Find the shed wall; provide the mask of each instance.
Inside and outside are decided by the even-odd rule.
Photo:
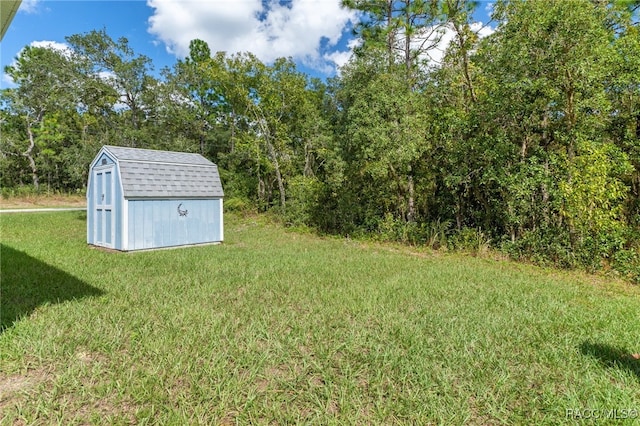
[[[222,199],[174,199],[164,200],[145,199],[141,200],[128,200],[127,216],[128,240],[125,250],[135,250],[217,242],[222,242],[223,236]]]

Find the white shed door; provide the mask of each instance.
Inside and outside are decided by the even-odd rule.
[[[102,168],[95,171],[95,207],[94,230],[95,244],[107,247],[113,247],[115,234],[114,224],[115,218],[113,213],[114,185],[114,181],[113,177],[114,167],[113,166],[106,168]]]

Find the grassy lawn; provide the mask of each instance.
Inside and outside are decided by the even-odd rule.
[[[163,251],[116,253],[86,247],[85,212],[10,214],[1,215],[2,331],[0,335],[0,424],[421,424],[575,424],[579,417],[600,416],[600,422],[620,423],[620,418],[640,416],[640,363],[630,356],[640,350],[640,287],[575,273],[563,273],[492,259],[413,251],[399,246],[369,244],[291,232],[257,217],[227,216],[225,244]]]

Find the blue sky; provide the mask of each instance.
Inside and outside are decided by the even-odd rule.
[[[280,56],[292,57],[301,71],[321,77],[334,75],[337,67],[347,60],[354,42],[351,30],[358,18],[356,14],[340,7],[340,0],[116,0],[109,1],[91,0],[69,1],[45,0],[23,0],[19,10],[0,44],[0,59],[2,67],[11,64],[22,48],[33,43],[50,42],[63,45],[66,36],[103,29],[114,39],[124,36],[137,54],[143,54],[151,58],[156,71],[173,64],[188,53],[189,40],[199,38],[208,42],[212,51],[224,50],[229,52],[250,51],[267,63]],[[477,19],[487,22],[487,2],[478,6]],[[3,77],[0,82],[1,87],[6,87],[9,83]]]

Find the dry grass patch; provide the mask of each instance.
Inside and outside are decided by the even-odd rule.
[[[86,207],[86,196],[82,194],[78,195],[54,194],[50,195],[30,195],[11,197],[0,197],[0,209],[29,209],[65,207],[76,208]]]
[[[53,380],[51,371],[44,368],[29,369],[23,374],[4,375],[0,372],[0,424],[4,424],[7,420],[11,424],[20,424],[21,420],[17,418],[9,418],[1,414],[11,412],[10,408],[19,407],[34,395],[44,383],[50,384]]]

